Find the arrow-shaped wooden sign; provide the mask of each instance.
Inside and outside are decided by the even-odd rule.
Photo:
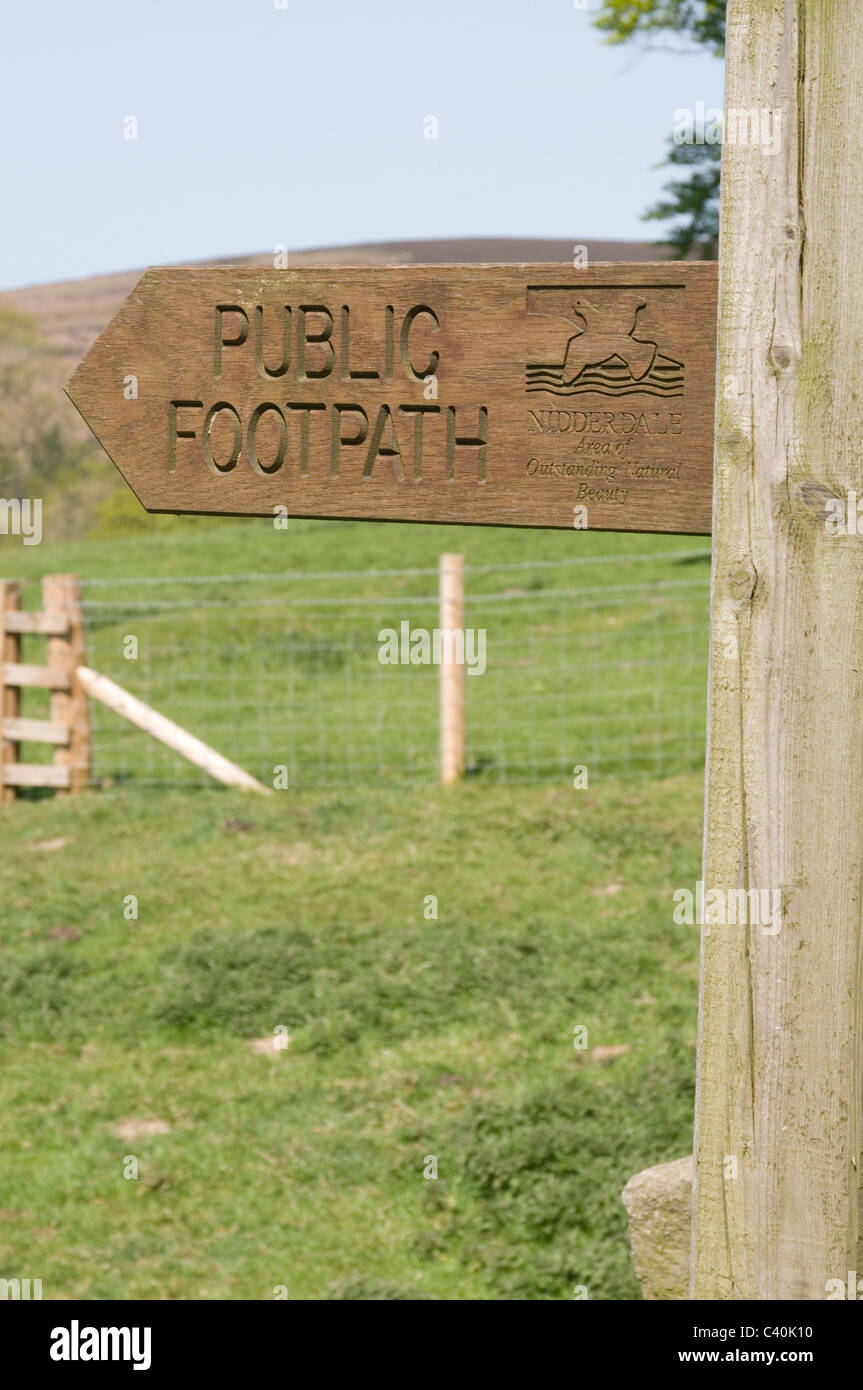
[[[68,395],[145,507],[152,512],[250,514],[709,534],[711,526],[716,299],[716,265],[666,262],[658,264],[421,266],[392,268],[273,270],[225,268],[149,269],[66,386]]]

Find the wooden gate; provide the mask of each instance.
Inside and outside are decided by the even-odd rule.
[[[0,805],[14,801],[19,787],[49,787],[58,791],[79,792],[88,784],[90,772],[90,730],[87,698],[75,676],[76,668],[85,662],[85,640],[80,598],[80,581],[77,576],[55,575],[42,578],[42,611],[23,611],[20,606],[20,586],[16,581],[0,580],[0,617],[2,621],[2,664],[0,668],[0,733]],[[50,715],[48,719],[21,717],[21,691],[27,687],[50,691]],[[46,638],[45,665],[21,663],[21,639],[29,634]],[[52,763],[24,763],[19,760],[21,743],[43,743],[53,748]]]

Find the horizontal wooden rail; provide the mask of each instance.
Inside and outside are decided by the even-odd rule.
[[[16,663],[5,663],[2,672],[2,684],[8,687],[35,687],[53,690],[70,690],[71,676],[57,668]]]
[[[48,787],[56,789],[68,789],[70,784],[70,768],[51,764],[19,764],[6,764],[3,768],[3,785],[15,787]]]
[[[53,636],[64,636],[69,632],[69,616],[62,612],[53,612],[7,611],[3,616],[3,630],[8,634],[31,634]]]
[[[12,742],[33,742],[46,743],[64,746],[70,742],[70,730],[68,725],[53,721],[16,717],[7,717],[2,720],[2,737]]]

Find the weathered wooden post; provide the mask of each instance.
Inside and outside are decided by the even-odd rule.
[[[695,1152],[693,1296],[698,1299],[825,1299],[829,1282],[858,1269],[863,999],[863,542],[857,533],[856,500],[863,489],[863,6],[820,0],[728,0],[726,138],[723,152],[718,390],[701,997]],[[710,895],[741,890],[781,894],[781,915],[733,926],[717,922]],[[740,139],[742,119],[756,118],[761,140]],[[837,500],[849,524],[832,536]]]
[[[19,749],[18,740],[12,736],[13,726],[11,721],[16,720],[20,709],[20,692],[17,686],[5,683],[5,665],[18,663],[20,656],[20,637],[15,633],[6,631],[5,614],[20,610],[20,587],[15,581],[3,580],[0,584],[0,719],[2,723],[0,730],[0,805],[15,802],[16,790],[13,785],[7,785],[4,779],[4,769],[17,763]]]
[[[455,640],[442,637],[440,675],[440,744],[441,780],[443,785],[453,784],[463,776],[465,764],[465,661],[458,662]],[[464,632],[464,556],[460,554],[442,554],[439,563],[440,626],[442,633]]]
[[[67,622],[67,629],[47,636],[47,660],[49,667],[62,671],[68,678],[68,688],[52,690],[50,698],[51,721],[68,728],[68,740],[54,749],[54,766],[68,769],[69,779],[67,789],[74,794],[87,788],[90,774],[90,728],[88,699],[76,676],[76,668],[86,661],[85,633],[81,601],[81,583],[78,575],[44,575],[42,582],[43,609],[47,615],[58,615]]]

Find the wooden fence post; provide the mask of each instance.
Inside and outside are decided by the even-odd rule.
[[[6,685],[1,669],[7,663],[18,663],[20,656],[20,639],[16,634],[6,633],[3,623],[5,613],[18,610],[20,606],[20,587],[15,581],[0,580],[0,719],[4,720],[17,718],[20,706],[20,692],[16,686]],[[18,744],[16,740],[6,739],[4,730],[0,727],[0,805],[14,802],[16,798],[16,787],[3,784],[3,768],[18,761]]]
[[[90,775],[90,727],[88,698],[75,674],[77,668],[86,662],[85,636],[81,603],[81,580],[75,575],[46,575],[42,582],[43,608],[47,614],[62,614],[69,620],[66,635],[49,636],[47,640],[47,665],[69,677],[69,690],[52,690],[50,698],[50,713],[52,722],[69,727],[68,743],[54,747],[54,767],[69,768],[68,791],[78,793],[87,787]]]
[[[726,124],[723,157],[716,463],[700,1018],[695,1141],[693,1296],[698,1299],[821,1299],[858,1264],[863,997],[863,541],[857,532],[856,499],[863,496],[863,6],[826,0],[728,0]],[[851,534],[830,535],[837,506],[850,509]],[[757,134],[748,140],[740,132],[755,111]],[[744,890],[744,921],[728,909]]]
[[[440,686],[440,724],[441,780],[445,786],[460,779],[465,769],[465,662],[455,660],[455,642],[442,639],[441,646]],[[439,563],[440,628],[442,633],[460,631],[464,639],[464,557],[460,554],[442,554]]]

